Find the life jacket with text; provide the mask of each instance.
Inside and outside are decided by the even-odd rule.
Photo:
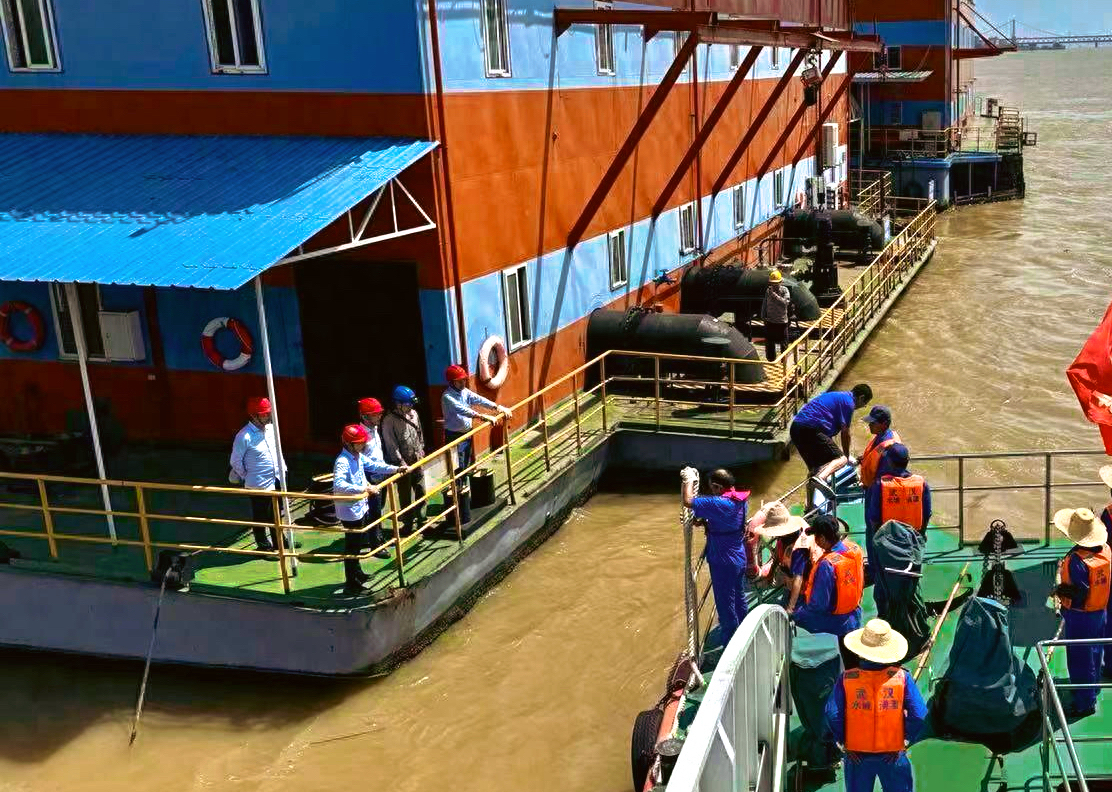
[[[891,431],[890,438],[882,442],[878,442],[879,435],[873,436],[859,460],[859,466],[858,475],[863,486],[867,488],[874,483],[881,458],[888,447],[894,444],[903,442],[895,431]]]
[[[885,475],[881,477],[881,524],[891,520],[902,522],[920,531],[924,530],[923,509],[925,482],[922,476],[916,475],[898,477]]]
[[[905,749],[904,710],[904,694],[906,682],[906,671],[897,667],[876,670],[855,669],[844,673],[843,684],[845,699],[845,746],[847,751],[858,753],[883,753],[900,752]]]
[[[834,597],[832,615],[843,615],[851,613],[861,605],[864,583],[864,558],[861,548],[848,540],[842,540],[847,550],[843,552],[827,551],[812,565],[804,590],[805,599],[809,599],[814,587],[815,576],[821,564],[828,563],[834,570]]]
[[[1071,598],[1059,595],[1062,607],[1083,612],[1104,611],[1108,605],[1110,596],[1110,579],[1112,579],[1112,549],[1106,544],[1097,552],[1083,548],[1075,548],[1062,559],[1059,567],[1061,582],[1067,584],[1072,583],[1069,564],[1070,556],[1076,554],[1087,568],[1089,580],[1089,592],[1082,607],[1073,608]]]

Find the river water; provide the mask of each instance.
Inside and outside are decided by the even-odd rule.
[[[139,672],[135,664],[0,653],[0,790],[234,790],[268,792],[360,789],[484,791],[497,789],[614,792],[629,789],[628,742],[633,716],[661,695],[666,671],[681,643],[678,508],[673,494],[611,493],[598,495],[571,516],[569,523],[424,652],[383,680],[340,682],[154,668],[140,738],[128,748],[129,723]],[[1016,54],[978,63],[978,92],[1020,105],[1041,138],[1026,162],[1028,197],[1025,201],[962,209],[941,218],[939,252],[848,371],[843,382],[867,381],[895,413],[899,430],[915,451],[1095,447],[1097,434],[1082,418],[1062,373],[1112,298],[1112,240],[1106,207],[1112,176],[1112,79],[1112,52],[1105,49]],[[803,476],[798,461],[750,470],[746,484],[769,496]]]

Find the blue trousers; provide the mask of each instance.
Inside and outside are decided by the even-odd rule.
[[[1100,675],[1102,649],[1101,645],[1082,645],[1078,646],[1066,646],[1067,666],[1071,683],[1097,682]],[[1106,611],[1095,611],[1091,612],[1075,611],[1063,608],[1062,613],[1064,621],[1063,639],[1102,638],[1105,634]],[[1099,689],[1095,688],[1081,688],[1072,690],[1074,708],[1081,710],[1094,709]]]
[[[880,779],[881,791],[886,792],[912,792],[914,788],[914,780],[911,764],[905,751],[897,754],[847,754],[843,763],[845,778],[845,787],[848,792],[874,792],[876,779]]]
[[[748,612],[748,608],[745,596],[746,586],[745,564],[743,560],[713,557],[708,554],[707,558],[723,646],[727,644]]]
[[[1108,645],[1102,647],[1103,655],[1103,675],[1112,679],[1112,645]],[[1110,598],[1109,604],[1106,610],[1106,619],[1104,633],[1104,637],[1112,640],[1112,598]]]

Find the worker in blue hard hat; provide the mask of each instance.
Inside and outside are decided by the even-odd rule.
[[[403,534],[408,535],[420,529],[425,519],[425,489],[422,469],[413,466],[425,456],[425,446],[422,425],[416,409],[417,398],[412,388],[399,384],[392,393],[392,406],[383,419],[380,427],[384,459],[387,464],[410,467],[409,471],[397,482],[398,508],[404,510],[413,503],[418,503],[403,513]]]

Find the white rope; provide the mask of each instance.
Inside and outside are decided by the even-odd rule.
[[[687,634],[687,650],[691,657],[697,658],[699,649],[698,601],[697,588],[697,570],[694,563],[693,554],[694,543],[693,532],[694,514],[688,507],[681,505],[681,523],[683,527],[684,543],[684,591]],[[697,494],[700,477],[698,470],[692,467],[686,467],[681,470],[681,497],[692,483]]]

